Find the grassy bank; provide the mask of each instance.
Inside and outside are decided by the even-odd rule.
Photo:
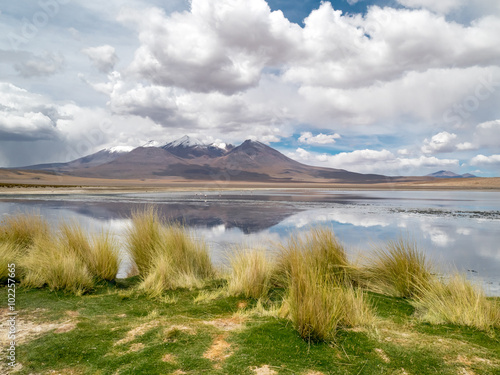
[[[12,217],[0,224],[0,266],[3,271],[9,263],[16,263],[18,324],[17,373],[22,374],[166,374],[334,374],[391,373],[398,374],[493,374],[500,367],[500,299],[485,298],[483,291],[459,275],[442,278],[414,241],[399,239],[371,251],[364,264],[351,264],[343,247],[329,228],[316,228],[274,246],[274,251],[239,248],[229,260],[227,269],[216,269],[211,263],[207,245],[180,225],[163,222],[154,208],[133,214],[132,223],[123,241],[135,264],[135,275],[126,279],[115,279],[118,268],[117,241],[109,232],[90,237],[75,223],[66,223],[52,229],[37,215]],[[2,323],[7,319],[7,288],[0,290]],[[2,348],[7,344],[6,338],[0,335]],[[0,272],[3,284],[8,275]]]
[[[215,298],[194,302],[200,294],[213,294],[224,289],[225,280],[216,280],[199,290],[180,289],[166,292],[161,302],[134,292],[134,286],[141,281],[137,278],[98,287],[93,293],[79,296],[41,289],[19,289],[17,296],[19,336],[17,350],[17,361],[22,365],[17,374],[290,374],[496,374],[500,365],[499,330],[488,333],[469,327],[449,324],[434,325],[421,321],[414,316],[415,309],[406,299],[367,292],[363,293],[375,312],[378,321],[371,327],[338,330],[335,342],[310,342],[303,340],[287,319],[265,314],[255,298],[231,297],[221,293]],[[7,293],[3,287],[0,291],[0,301],[6,301]],[[270,295],[271,301],[280,299],[278,290]],[[6,310],[1,309],[3,322]]]

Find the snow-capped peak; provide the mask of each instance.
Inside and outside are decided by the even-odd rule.
[[[122,145],[123,146],[116,146],[109,148],[104,149],[110,153],[126,153],[132,151],[134,148],[135,147]]]
[[[227,144],[223,142],[215,142],[210,145],[210,146],[224,150],[227,150]]]
[[[149,141],[140,147],[148,148],[149,147],[159,147],[161,146],[160,142],[153,140],[151,140]]]
[[[204,146],[205,144],[199,140],[194,138],[188,137],[190,136],[185,135],[185,136],[166,144],[165,147],[187,147]]]

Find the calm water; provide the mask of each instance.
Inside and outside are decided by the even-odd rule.
[[[263,244],[286,239],[289,234],[307,230],[312,226],[320,224],[330,226],[346,246],[353,257],[368,250],[375,245],[402,235],[414,238],[434,261],[443,265],[451,265],[465,272],[472,278],[482,282],[490,295],[500,295],[500,192],[369,191],[269,190],[264,191],[190,192],[90,195],[30,195],[14,196],[0,195],[0,216],[23,212],[37,211],[54,224],[62,220],[74,219],[90,230],[110,229],[120,237],[130,222],[129,216],[131,212],[148,204],[155,204],[163,217],[184,222],[209,243],[214,261],[220,263],[233,244]],[[125,274],[128,262],[125,260],[121,276]]]

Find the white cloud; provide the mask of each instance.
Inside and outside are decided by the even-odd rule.
[[[430,168],[445,168],[458,167],[459,161],[455,159],[439,159],[435,157],[429,157],[421,156],[417,158],[410,158],[398,157],[388,150],[372,150],[368,149],[349,152],[345,152],[334,155],[313,153],[299,148],[294,152],[288,153],[288,156],[297,160],[320,166],[347,170],[362,173],[376,173],[406,175],[425,174],[424,171]]]
[[[450,152],[454,150],[456,146],[454,145],[458,135],[444,131],[437,134],[432,137],[431,140],[425,139],[424,144],[421,149],[423,153],[427,154],[439,152]]]
[[[498,2],[490,0],[441,0],[437,1],[429,0],[396,0],[400,4],[410,8],[422,8],[431,10],[431,11],[443,14],[468,14],[477,17],[493,14],[498,14],[500,7]]]
[[[441,13],[447,13],[452,10],[460,7],[464,4],[464,0],[441,0],[437,1],[431,0],[396,0],[401,4],[407,7],[412,8],[424,8],[432,10]]]
[[[9,83],[0,83],[0,137],[3,140],[32,141],[57,138],[56,122],[60,115],[47,99],[40,95],[36,95]]]
[[[110,72],[118,61],[118,58],[115,52],[115,48],[109,45],[103,45],[101,46],[85,48],[81,52],[88,56],[97,69],[101,72],[106,73]]]
[[[462,151],[474,150],[477,149],[477,146],[469,142],[463,142],[465,143],[460,143],[456,145],[457,150]]]
[[[481,165],[496,164],[500,164],[500,154],[498,154],[487,156],[481,154],[472,158],[470,164],[473,165]]]
[[[311,145],[317,144],[316,145],[332,144],[336,142],[335,140],[340,138],[340,135],[336,133],[327,135],[322,133],[318,134],[315,136],[310,132],[302,132],[300,137],[298,138],[299,142],[304,143]]]
[[[65,60],[63,54],[57,53],[46,52],[39,56],[32,56],[29,60],[18,63],[14,65],[15,70],[22,76],[26,78],[34,77],[39,76],[49,76],[62,71],[65,65]]]
[[[153,8],[143,13],[135,11],[123,11],[119,20],[137,24],[142,45],[137,51],[131,67],[133,71],[157,84],[168,86],[176,86],[198,92],[220,91],[226,93],[233,93],[256,86],[259,82],[262,70],[266,66],[274,66],[286,62],[294,52],[297,41],[300,37],[300,27],[289,22],[280,11],[272,12],[265,0],[255,0],[250,2],[243,0],[220,0],[214,1],[192,0],[190,12],[174,13],[168,16],[161,9]]]

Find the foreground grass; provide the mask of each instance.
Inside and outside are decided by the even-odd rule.
[[[343,329],[338,331],[335,343],[316,343],[304,341],[288,320],[256,312],[257,300],[243,297],[230,297],[220,292],[225,286],[224,280],[216,280],[203,289],[193,290],[184,289],[167,292],[162,300],[148,298],[132,289],[140,278],[117,280],[116,285],[102,284],[93,293],[80,296],[41,289],[18,289],[17,297],[18,319],[17,374],[230,374],[497,374],[500,367],[500,330],[494,329],[488,334],[470,328],[447,324],[436,326],[415,320],[414,309],[407,300],[368,292],[364,295],[375,311],[377,320],[373,327],[364,329]],[[6,314],[7,288],[1,288],[0,294],[2,322]],[[267,305],[282,298],[282,290],[270,290],[270,298]],[[195,302],[200,293],[210,293],[218,297]],[[1,345],[6,345],[3,331]],[[0,373],[5,373],[5,367],[0,367]]]

